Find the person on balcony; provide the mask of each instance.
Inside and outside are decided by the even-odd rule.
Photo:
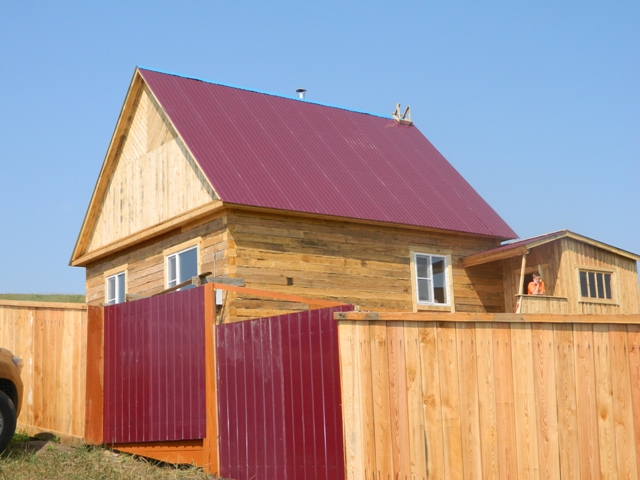
[[[533,272],[533,281],[528,284],[528,295],[545,295],[545,285],[539,272]]]

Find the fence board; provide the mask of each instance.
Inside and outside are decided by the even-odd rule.
[[[579,456],[581,460],[580,465],[580,478],[595,478],[600,471],[598,441],[598,431],[595,378],[593,348],[593,333],[591,325],[575,325],[573,330],[575,362],[578,432]]]
[[[424,419],[426,444],[427,468],[426,473],[434,478],[445,478],[443,427],[439,369],[437,329],[434,323],[423,325],[420,329],[420,346],[421,376],[424,401]],[[393,478],[389,474],[380,478]]]
[[[445,448],[444,454],[445,462],[445,477],[462,479],[464,474],[463,465],[461,425],[460,419],[459,372],[457,354],[456,329],[454,325],[438,325],[438,349],[440,376],[442,412],[443,424],[443,436]]]
[[[479,437],[483,442],[481,447],[483,479],[499,479],[499,462],[498,455],[499,441],[497,433],[496,399],[495,392],[495,377],[493,359],[493,339],[490,325],[476,325],[476,333],[477,365],[478,381],[479,417]]]
[[[393,460],[391,447],[392,443],[391,434],[391,414],[389,396],[389,367],[387,351],[387,328],[385,323],[379,322],[372,322],[369,328],[371,356],[373,418],[376,418],[374,439],[375,445],[376,477],[387,478],[393,476]]]
[[[536,396],[539,470],[540,478],[553,480],[560,478],[557,403],[555,384],[554,339],[553,326],[549,324],[542,324],[532,327],[533,364],[534,372],[534,385]]]
[[[598,450],[600,462],[600,470],[601,478],[617,478],[617,455],[615,437],[612,377],[610,350],[609,327],[605,325],[594,325],[594,364],[596,387],[596,403],[598,415]]]
[[[464,464],[464,479],[477,479],[482,478],[482,445],[480,445],[478,384],[475,333],[474,325],[460,324],[456,327],[458,364],[460,373],[460,406],[462,453]]]
[[[640,325],[629,325],[627,328],[629,340],[628,338],[630,365],[630,375],[633,413],[636,453],[636,463],[638,467],[638,472],[640,472]]]
[[[417,480],[425,480],[427,453],[424,433],[425,429],[423,410],[424,406],[423,393],[421,378],[419,327],[416,322],[405,322],[404,326],[405,333],[404,338],[405,342],[406,386],[407,391],[409,442],[409,467],[411,474],[410,478]]]
[[[498,436],[500,440],[498,454],[499,452],[500,479],[507,479],[518,478],[518,465],[515,420],[512,352],[510,328],[506,325],[494,324],[493,329],[494,347],[493,351],[494,355],[497,425]]]
[[[635,450],[632,399],[630,390],[631,386],[629,371],[629,359],[626,326],[615,325],[609,328],[611,364],[612,375],[613,405],[618,476],[622,478],[638,478],[636,454]]]
[[[530,325],[512,325],[511,329],[515,419],[515,423],[517,439],[518,477],[523,479],[539,477],[538,467],[537,420],[535,402],[533,364],[533,354]]]

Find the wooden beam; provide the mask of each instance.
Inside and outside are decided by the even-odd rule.
[[[214,282],[206,285],[214,285],[215,290],[216,289],[231,291],[242,294],[267,297],[282,300],[307,304],[311,308],[322,308],[340,306],[346,305],[343,303],[335,302],[317,299],[313,299],[286,294],[275,292],[244,287],[240,287],[231,285],[227,285]]]
[[[489,263],[495,261],[511,258],[529,253],[529,249],[525,245],[510,249],[506,248],[503,250],[495,251],[491,250],[487,252],[482,252],[465,257],[461,259],[461,263],[465,268],[477,265]]]
[[[86,388],[84,442],[91,445],[99,445],[103,443],[103,422],[104,402],[103,398],[104,378],[104,328],[103,307],[90,306],[88,309],[87,322],[86,369]]]
[[[72,258],[70,266],[85,266],[89,263],[147,240],[154,237],[178,228],[196,219],[203,218],[207,216],[222,212],[223,208],[223,203],[218,200],[208,203],[165,221],[119,240],[111,243],[91,252]]]
[[[82,310],[87,310],[87,304],[83,303],[55,302],[38,302],[30,301],[8,300],[0,300],[0,307],[3,306],[27,308],[32,308],[36,309],[41,308],[47,309]]]
[[[473,323],[547,323],[570,324],[622,324],[629,325],[640,324],[640,314],[604,314],[600,315],[590,314],[521,314],[499,313],[459,313],[403,312],[335,312],[334,319],[340,321],[373,321],[402,322],[406,321],[419,322],[450,322]]]
[[[526,264],[527,254],[523,254],[521,264],[521,268],[519,280],[519,285],[518,294],[521,294],[523,290],[524,284],[524,279],[526,267]],[[521,312],[522,304],[521,300],[519,299],[516,304],[516,313],[520,313]]]
[[[216,374],[215,351],[215,326],[216,312],[215,295],[213,284],[206,284],[204,288],[205,356],[205,388],[206,396],[205,400],[206,420],[206,436],[203,442],[203,466],[206,472],[215,475],[219,475],[218,422],[217,415],[217,393]]]
[[[181,441],[151,442],[137,443],[129,443],[113,444],[109,446],[115,450],[158,460],[165,462],[177,464],[186,464],[203,465],[203,440],[183,440]]]
[[[239,278],[221,277],[217,277],[209,276],[205,278],[206,283],[214,283],[244,287],[245,285],[244,279]]]

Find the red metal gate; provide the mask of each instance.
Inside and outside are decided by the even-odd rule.
[[[344,478],[344,464],[337,324],[333,319],[333,312],[354,310],[352,306],[341,306],[216,326],[216,352],[218,407],[218,422],[221,475],[238,480],[261,479],[316,479],[335,480]]]
[[[196,288],[106,307],[104,311],[104,443],[121,443],[201,439],[205,437],[206,424],[205,405],[204,288]]]

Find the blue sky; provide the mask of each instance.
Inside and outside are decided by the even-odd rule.
[[[4,270],[0,278],[0,293],[84,293],[84,269],[67,267],[68,262],[130,81],[136,65],[294,97],[296,88],[306,87],[309,100],[390,116],[397,102],[410,105],[414,123],[522,238],[565,228],[640,254],[640,2],[485,2],[327,2],[310,6],[308,2],[0,2],[0,220]]]

